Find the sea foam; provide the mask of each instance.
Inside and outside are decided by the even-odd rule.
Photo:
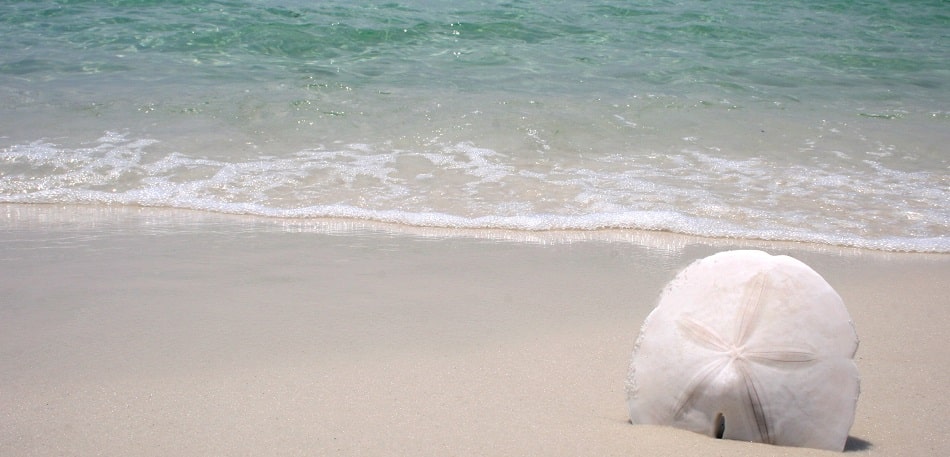
[[[689,147],[669,156],[604,154],[580,160],[525,161],[524,153],[516,157],[468,143],[436,144],[424,151],[399,150],[387,145],[357,144],[322,146],[279,156],[261,156],[248,160],[229,161],[161,151],[156,140],[110,132],[82,147],[66,148],[46,140],[17,144],[1,149],[0,201],[10,203],[96,204],[165,207],[282,218],[351,218],[426,227],[539,231],[622,229],[660,230],[700,236],[810,242],[893,251],[950,252],[950,238],[945,237],[950,213],[943,202],[950,201],[945,175],[930,172],[894,170],[868,158],[840,163],[786,163],[764,157],[737,158]]]

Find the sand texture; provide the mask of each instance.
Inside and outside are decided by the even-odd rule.
[[[831,455],[835,453],[721,440],[667,428],[629,425],[623,385],[640,325],[673,275],[693,260],[725,249],[753,247],[796,257],[821,273],[843,298],[862,340],[856,358],[863,388],[847,449],[849,455],[950,455],[950,428],[945,416],[950,407],[950,256],[885,253],[805,245],[705,240],[658,234],[565,234],[548,238],[535,234],[417,232],[225,217],[218,218],[155,210],[78,209],[0,205],[0,456],[124,455],[461,455],[466,456]]]

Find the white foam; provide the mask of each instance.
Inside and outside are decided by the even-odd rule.
[[[781,162],[761,157],[732,157],[710,150],[688,149],[675,154],[626,155],[614,153],[580,159],[544,156],[544,160],[516,157],[467,143],[435,144],[426,151],[402,151],[387,145],[352,144],[313,148],[282,156],[267,156],[232,162],[159,151],[153,139],[133,139],[112,131],[90,144],[71,149],[43,140],[0,149],[0,201],[10,203],[85,203],[157,206],[285,218],[350,218],[419,226],[467,229],[491,228],[530,231],[624,229],[662,230],[700,236],[795,241],[899,251],[950,252],[950,188],[946,174],[926,171],[902,171],[883,165],[877,157],[858,160],[833,155],[828,162]]]

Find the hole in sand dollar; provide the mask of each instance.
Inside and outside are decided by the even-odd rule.
[[[725,429],[725,417],[720,411],[715,418],[714,422],[715,426],[714,431],[715,429],[715,438],[722,439],[724,435]]]

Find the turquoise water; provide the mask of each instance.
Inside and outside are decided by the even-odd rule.
[[[6,1],[0,5],[0,202],[144,205],[279,217],[346,217],[424,226],[533,230],[639,228],[714,236],[808,241],[889,250],[950,252],[950,4],[941,1],[645,2],[551,2],[541,1],[475,2],[131,1]]]

